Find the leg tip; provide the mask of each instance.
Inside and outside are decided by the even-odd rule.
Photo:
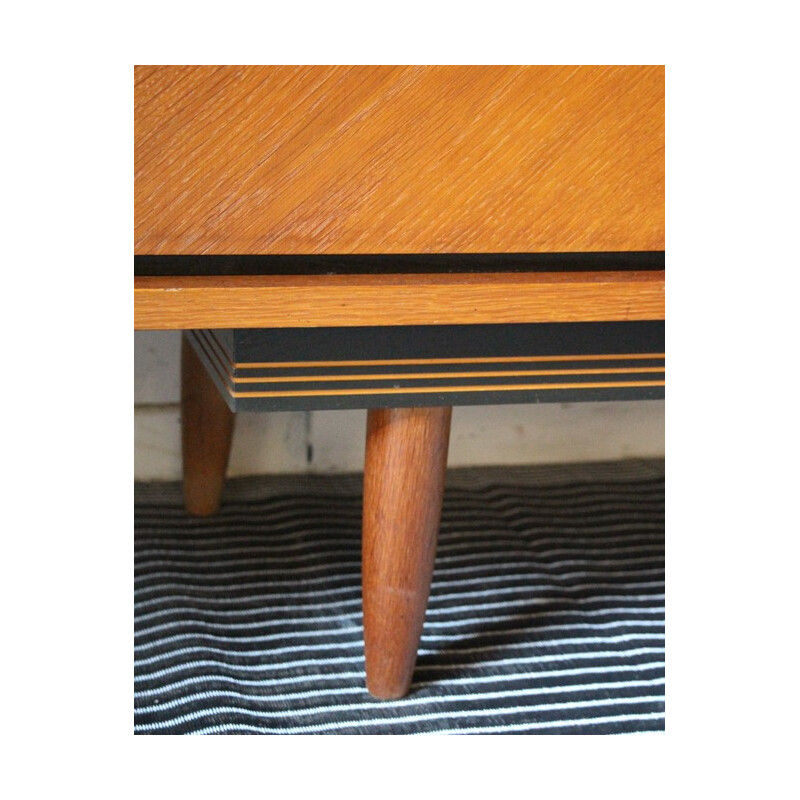
[[[395,700],[400,699],[408,694],[410,687],[410,683],[406,683],[401,685],[396,685],[367,680],[367,690],[372,697],[379,700]]]

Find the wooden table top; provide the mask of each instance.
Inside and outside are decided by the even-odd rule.
[[[141,66],[135,68],[135,327],[139,329],[358,326],[646,320],[664,318],[664,68],[660,66]]]
[[[656,251],[664,250],[664,67],[654,66],[140,66],[135,68],[135,254],[377,254]]]

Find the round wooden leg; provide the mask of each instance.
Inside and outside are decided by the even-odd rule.
[[[229,408],[185,335],[182,342],[181,420],[182,434],[184,500],[187,512],[197,516],[206,516],[215,513],[219,508],[231,445],[235,415]]]
[[[402,409],[373,409],[368,412],[365,470],[362,557],[362,579],[367,687],[371,694],[382,699],[398,698],[406,694],[411,683],[430,587],[441,512],[451,415],[451,408],[406,408]]]

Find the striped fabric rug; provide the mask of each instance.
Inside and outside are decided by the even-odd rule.
[[[201,521],[184,515],[178,484],[137,484],[135,488],[135,616],[134,731],[140,734],[611,734],[664,730],[665,631],[664,626],[664,461],[627,461],[567,466],[450,470],[431,595],[412,692],[401,701],[373,701],[364,688],[360,578],[361,476],[274,476],[229,481],[221,513]]]

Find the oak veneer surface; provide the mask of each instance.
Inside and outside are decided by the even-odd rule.
[[[654,66],[140,66],[135,68],[135,254],[240,254],[495,253],[639,251],[664,250],[664,67]]]

